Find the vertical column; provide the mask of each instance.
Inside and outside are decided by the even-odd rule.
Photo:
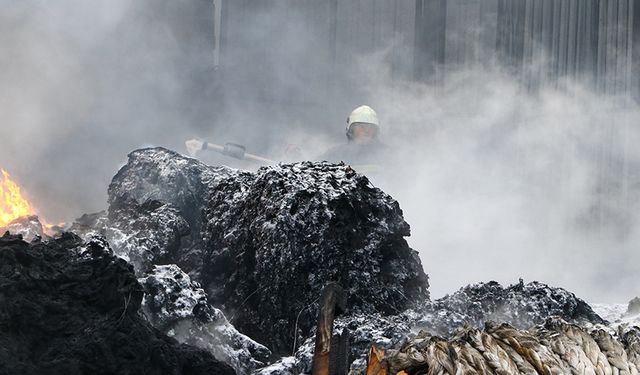
[[[627,0],[627,12],[626,25],[627,31],[625,37],[626,48],[624,57],[625,61],[625,80],[626,86],[625,90],[627,95],[631,95],[633,92],[633,81],[634,79],[632,67],[633,39],[633,34],[634,30],[633,26],[634,10],[634,4],[635,0]]]
[[[528,88],[533,88],[537,83],[535,78],[534,69],[537,63],[533,61],[533,54],[535,38],[534,37],[534,28],[535,19],[534,0],[525,0],[525,11],[523,43],[522,73],[521,76],[523,81]]]
[[[349,1],[341,0],[337,0],[336,7],[336,19],[335,23],[336,47],[335,57],[336,63],[336,70],[341,71],[344,66],[350,63],[349,55],[347,53],[352,43],[351,40],[352,32],[349,20],[352,5]]]
[[[480,57],[481,59],[485,59],[491,56],[494,56],[496,47],[498,20],[498,0],[479,0],[480,5],[481,25],[481,51],[479,51]]]
[[[606,91],[606,62],[607,30],[606,26],[607,24],[608,0],[600,0],[598,23],[598,38],[597,47],[598,51],[596,80],[598,89],[602,91]]]
[[[331,105],[324,99],[333,97],[336,79],[335,63],[336,43],[336,22],[337,0],[326,0],[320,1],[306,0],[302,1],[294,0],[291,8],[300,7],[299,12],[303,20],[299,22],[305,25],[310,31],[307,36],[308,42],[315,46],[314,56],[305,56],[300,59],[305,66],[306,76],[313,80],[311,84],[318,89],[305,93],[310,96],[309,103],[322,103],[326,105]]]
[[[524,65],[523,64],[524,55],[525,35],[525,26],[527,17],[527,13],[526,0],[518,0],[517,18],[516,25],[517,28],[516,31],[518,37],[517,40],[517,53],[516,57],[517,65],[517,69],[522,69]]]
[[[506,5],[504,0],[498,0],[497,18],[496,35],[496,50],[501,57],[504,52],[505,46],[504,36],[505,34],[505,19]]]
[[[560,2],[560,21],[559,26],[560,28],[558,36],[559,37],[558,44],[558,65],[557,73],[558,77],[562,77],[566,74],[567,70],[567,63],[568,41],[568,31],[569,25],[571,21],[571,16],[569,12],[569,0],[564,0]]]
[[[627,35],[629,31],[627,26],[628,24],[629,13],[628,0],[618,0],[618,10],[616,26],[617,32],[616,49],[615,47],[616,54],[615,58],[616,62],[616,77],[615,81],[616,83],[615,92],[618,94],[627,94],[628,79],[631,78],[626,75],[627,69],[627,51],[628,47],[627,40]]]
[[[578,17],[578,8],[577,4],[578,0],[569,0],[568,9],[570,20],[568,27],[567,36],[567,44],[568,48],[567,53],[567,74],[570,76],[575,76],[576,47],[576,40]]]
[[[544,12],[545,0],[532,0],[534,9],[532,10],[534,11],[532,26],[532,46],[531,61],[535,68],[533,79],[537,88],[544,84],[548,70],[546,66],[548,61],[544,38],[544,21],[546,16]]]
[[[540,30],[540,55],[544,62],[541,80],[541,85],[546,85],[551,77],[552,66],[552,62],[554,58],[553,51],[553,30],[554,0],[539,0],[542,4],[542,16]]]
[[[395,10],[395,4],[398,0],[369,0],[369,2],[373,8],[372,24],[374,37],[373,44],[373,50],[379,50],[383,48],[387,48],[389,43],[395,42],[394,38],[395,28]],[[396,53],[395,49],[395,45],[391,45],[392,53]]]
[[[575,63],[575,75],[582,80],[586,80],[590,81],[593,74],[593,70],[595,66],[593,59],[593,48],[592,37],[594,28],[593,13],[594,15],[597,0],[578,0],[578,10],[576,30]]]
[[[458,65],[459,52],[460,46],[463,39],[462,31],[459,26],[460,16],[460,11],[461,9],[459,0],[447,0],[445,24],[445,65],[447,71],[453,68],[453,65]]]
[[[416,3],[416,20],[415,55],[414,59],[415,63],[415,78],[419,80],[433,83],[442,81],[443,77],[438,74],[445,61],[445,41],[446,19],[447,0],[418,0]]]
[[[561,10],[562,0],[551,0],[552,6],[551,4],[552,11],[550,18],[549,38],[550,42],[549,49],[549,80],[551,85],[555,85],[557,81],[558,77],[559,66],[558,66],[560,54],[560,34],[562,23],[562,14]]]
[[[416,0],[396,0],[394,12],[395,16],[393,29],[394,33],[393,37],[396,38],[396,43],[394,55],[393,67],[394,77],[411,78],[414,70],[414,56],[416,32],[416,17],[415,13],[416,9]]]
[[[632,0],[633,10],[631,45],[632,43],[631,52],[631,82],[632,88],[631,90],[635,99],[640,103],[640,0]]]
[[[600,10],[603,6],[600,0],[590,0],[592,6],[588,8],[589,23],[590,31],[588,34],[588,46],[589,66],[587,67],[589,75],[594,85],[597,85],[598,59],[599,50],[598,45],[600,37],[600,30],[599,26]]]
[[[338,0],[337,6],[336,27],[336,69],[340,77],[352,77],[352,69],[357,65],[357,56],[372,49],[374,45],[374,35],[372,27],[373,17],[373,6],[365,4],[363,0]],[[350,90],[354,88],[346,85],[350,81],[345,79],[341,84],[343,90]]]
[[[497,49],[503,61],[517,72],[522,66],[524,54],[525,30],[526,4],[526,0],[500,0],[498,7],[498,26]]]
[[[606,27],[607,31],[606,46],[605,44],[604,49],[606,63],[605,76],[605,93],[615,93],[616,73],[616,64],[615,57],[617,33],[617,12],[618,0],[608,0],[607,9]]]

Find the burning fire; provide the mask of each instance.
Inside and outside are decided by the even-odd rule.
[[[27,215],[31,215],[35,213],[35,211],[29,202],[23,197],[19,185],[11,179],[9,173],[2,169],[0,169],[2,176],[0,176],[0,227],[5,226],[15,219]]]

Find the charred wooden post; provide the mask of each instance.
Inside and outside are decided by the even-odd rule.
[[[348,361],[342,354],[348,353],[346,346],[348,342],[348,333],[344,332],[339,341],[333,340],[333,321],[336,316],[346,311],[346,297],[342,288],[337,283],[330,283],[323,289],[320,304],[316,335],[316,339],[312,373],[314,375],[346,375],[346,367],[340,363]],[[332,346],[336,352],[331,356]],[[337,363],[332,364],[332,360]]]
[[[332,336],[331,343],[331,347],[329,357],[329,375],[347,375],[349,368],[349,332],[346,326],[343,330],[342,334]]]

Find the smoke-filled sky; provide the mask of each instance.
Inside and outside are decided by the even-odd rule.
[[[184,152],[184,140],[197,136],[221,143],[229,141],[247,144],[248,149],[277,159],[287,144],[297,144],[310,159],[330,146],[344,141],[344,123],[351,108],[367,103],[379,112],[384,142],[392,147],[389,165],[371,179],[400,202],[413,233],[408,243],[419,252],[436,298],[468,283],[493,279],[506,283],[537,280],[566,288],[592,302],[623,302],[640,293],[638,200],[640,156],[638,152],[640,107],[635,103],[596,94],[588,87],[570,81],[535,92],[528,91],[497,63],[456,67],[443,84],[422,83],[396,77],[390,70],[392,38],[378,49],[355,53],[342,69],[340,79],[326,80],[333,70],[318,58],[326,55],[307,19],[287,7],[259,7],[234,44],[221,51],[221,66],[213,67],[213,42],[206,18],[193,1],[61,0],[4,1],[0,10],[0,163],[24,188],[33,204],[49,222],[69,221],[83,213],[105,209],[107,184],[132,150],[143,146],[160,145]]]

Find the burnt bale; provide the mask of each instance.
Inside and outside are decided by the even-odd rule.
[[[129,155],[129,161],[114,178],[109,189],[110,203],[131,199],[142,202],[152,199],[166,202],[176,207],[189,224],[190,230],[188,245],[183,245],[183,250],[194,254],[195,247],[201,251],[201,257],[191,257],[189,262],[176,263],[206,290],[212,304],[222,308],[240,331],[282,353],[290,352],[295,332],[305,336],[316,320],[317,300],[323,287],[329,282],[336,282],[345,288],[349,312],[393,314],[428,300],[428,280],[422,268],[417,252],[410,248],[404,238],[410,231],[397,202],[370,183],[368,179],[344,164],[316,163],[306,162],[264,167],[254,173],[239,171],[223,167],[211,167],[163,148],[136,150]]]
[[[350,312],[394,314],[428,298],[428,284],[417,253],[408,246],[403,236],[409,236],[409,228],[396,201],[370,184],[367,178],[354,172],[348,166],[306,162],[262,168],[251,183],[247,185],[231,200],[224,194],[213,194],[207,202],[207,257],[204,262],[203,281],[212,297],[226,309],[233,310],[239,319],[234,323],[238,329],[263,342],[268,340],[279,350],[288,350],[293,342],[294,324],[298,316],[298,328],[307,333],[317,314],[316,301],[325,285],[331,280],[345,287]]]
[[[251,173],[238,171],[227,167],[210,167],[194,159],[183,156],[175,152],[162,148],[150,148],[133,151],[129,156],[128,163],[117,172],[108,188],[108,202],[110,206],[109,211],[121,209],[133,201],[141,203],[154,200],[170,203],[180,212],[188,223],[190,228],[189,237],[193,240],[201,240],[201,232],[203,225],[203,211],[211,189],[217,189],[217,184],[252,177]]]
[[[143,291],[130,265],[112,254],[105,242],[97,240],[87,243],[75,235],[65,234],[48,242],[35,241],[28,243],[16,236],[6,235],[0,238],[0,373],[5,374],[235,374],[231,368],[219,362],[207,351],[186,345],[182,345],[153,328],[139,312]]]

